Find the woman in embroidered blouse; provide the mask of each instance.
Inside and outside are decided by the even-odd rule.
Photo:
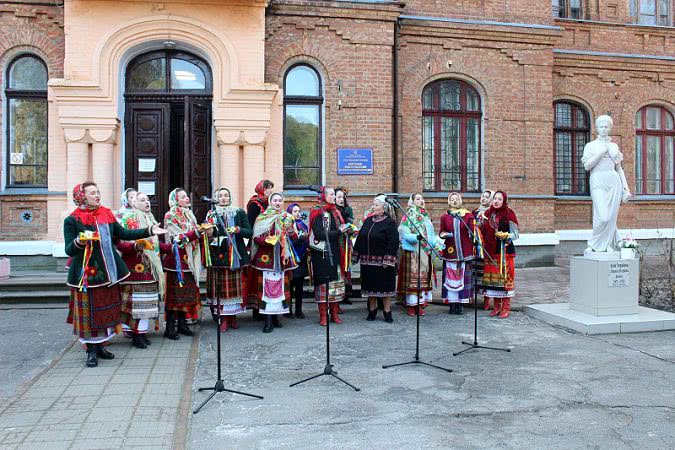
[[[120,283],[122,297],[121,314],[124,331],[132,336],[132,346],[143,349],[151,344],[147,336],[152,319],[155,330],[159,330],[159,300],[164,297],[165,285],[161,256],[171,253],[171,245],[159,242],[158,238],[153,236],[144,240],[134,241],[121,241],[116,245],[131,275]],[[131,209],[124,210],[117,220],[127,230],[143,229],[158,223],[151,212],[151,205],[148,195],[142,192],[138,192],[131,201]]]
[[[213,238],[209,246],[209,258],[207,266],[207,297],[211,304],[212,315],[221,315],[220,331],[227,331],[228,326],[234,329],[240,328],[237,322],[237,315],[246,311],[246,300],[243,296],[243,272],[249,264],[249,256],[245,247],[244,239],[250,239],[252,235],[252,230],[245,211],[232,205],[232,198],[229,189],[221,187],[214,193],[214,197],[218,202],[207,214],[206,219],[207,223],[214,225]],[[218,312],[218,304],[221,304]]]
[[[368,321],[375,320],[377,313],[377,298],[383,299],[385,322],[392,323],[391,300],[396,294],[396,266],[399,243],[399,235],[393,209],[386,201],[386,196],[380,195],[374,199],[370,212],[370,216],[365,219],[355,242],[353,260],[360,263],[361,269],[362,296],[368,297]]]
[[[195,335],[188,326],[186,318],[188,314],[196,316],[201,308],[199,282],[202,268],[200,239],[201,235],[198,229],[198,223],[192,211],[190,198],[185,190],[181,188],[176,188],[170,193],[169,200],[170,209],[165,215],[164,220],[165,226],[169,232],[168,237],[172,247],[172,253],[164,257],[163,261],[166,274],[166,286],[165,305],[167,322],[164,336],[173,340],[179,339],[179,333],[189,337]]]
[[[473,237],[475,230],[475,222],[473,214],[462,207],[464,201],[458,192],[451,192],[448,197],[449,210],[441,217],[440,236],[444,241],[444,248],[441,254],[444,260],[442,297],[444,303],[450,305],[449,314],[463,315],[463,304],[469,303],[473,296],[473,261],[475,257],[473,242]]]
[[[254,226],[251,247],[251,265],[261,272],[261,281],[260,292],[262,293],[260,313],[265,317],[264,333],[272,332],[274,327],[281,328],[282,326],[279,316],[289,312],[290,290],[289,285],[293,270],[297,268],[298,263],[292,245],[292,241],[298,238],[293,217],[283,210],[284,197],[279,193],[275,193],[270,196],[268,208],[257,218]]]

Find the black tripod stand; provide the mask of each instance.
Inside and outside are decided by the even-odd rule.
[[[227,392],[262,399],[264,397],[257,395],[238,391],[225,388],[223,380],[221,367],[222,363],[221,356],[221,336],[220,327],[222,319],[222,315],[220,313],[220,296],[217,299],[217,307],[216,311],[217,317],[216,325],[217,343],[217,381],[213,387],[205,387],[197,389],[199,392],[206,391],[214,391],[193,411],[193,415],[197,413],[219,392]],[[229,245],[236,245],[235,241],[231,240]],[[211,251],[208,248],[204,251]]]
[[[501,351],[510,352],[511,348],[502,348],[479,345],[477,338],[477,319],[478,315],[477,298],[477,291],[479,286],[478,279],[478,270],[474,269],[472,274],[473,290],[474,322],[474,335],[472,343],[464,341],[462,341],[462,344],[470,346],[458,352],[453,353],[453,356],[457,356],[468,351],[476,349],[485,349]],[[466,226],[472,239],[472,242],[474,246],[478,245],[475,235],[464,222],[460,218],[460,222]],[[489,254],[485,253],[485,255],[494,263],[496,262],[491,258]],[[481,282],[480,286],[484,287]]]
[[[294,383],[289,386],[292,387],[314,379],[325,375],[334,377],[346,385],[352,388],[356,391],[360,391],[360,388],[358,388],[346,381],[337,375],[337,371],[333,369],[333,366],[330,361],[330,324],[332,320],[332,314],[329,307],[329,279],[326,282],[325,298],[327,314],[326,329],[326,364],[322,373],[318,374]],[[329,238],[328,229],[330,226],[330,215],[328,220],[324,222],[324,228],[326,248],[330,266],[333,267],[333,261],[334,261]],[[338,266],[336,270],[341,270]]]
[[[417,291],[416,314],[416,348],[414,360],[401,363],[386,365],[381,366],[383,369],[412,364],[420,364],[449,372],[453,369],[449,369],[422,361],[419,359],[420,335],[420,310],[421,288],[421,278],[420,274],[421,268],[421,264],[422,242],[425,241],[433,253],[440,257],[433,247],[423,235],[415,223],[409,219],[405,211],[398,202],[392,198],[388,198],[387,201],[402,212],[403,216],[409,224],[411,224],[417,232],[417,245],[418,249],[417,254]]]

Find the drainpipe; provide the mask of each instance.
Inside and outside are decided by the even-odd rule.
[[[399,173],[398,134],[398,122],[399,112],[398,89],[398,56],[399,34],[399,24],[398,18],[394,24],[394,39],[392,51],[392,91],[393,95],[392,104],[392,136],[391,140],[392,152],[392,192],[397,193],[399,190]]]

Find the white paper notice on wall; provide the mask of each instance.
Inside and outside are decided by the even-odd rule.
[[[610,262],[608,270],[608,287],[625,287],[629,286],[630,264],[626,262]]]
[[[154,158],[139,158],[138,161],[138,171],[147,173],[150,172],[155,172],[156,163],[156,159]]]
[[[147,182],[143,181],[145,182],[139,182],[138,185],[138,192],[142,192],[148,195],[149,196],[154,196],[155,194],[155,182]]]
[[[24,163],[24,154],[22,153],[10,153],[10,164],[13,165],[23,165]]]

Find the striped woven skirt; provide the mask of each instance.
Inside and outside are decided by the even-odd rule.
[[[183,272],[184,281],[182,287],[180,286],[177,273],[173,271],[166,271],[166,278],[165,310],[169,311],[182,312],[197,316],[201,307],[200,293],[199,288],[195,281],[193,274],[190,272]]]
[[[246,311],[246,302],[243,297],[242,282],[242,272],[246,268],[234,271],[227,268],[211,267],[207,269],[207,299],[211,305],[214,312],[220,302],[220,315],[235,315]]]
[[[500,273],[499,266],[501,263],[501,256],[497,256],[495,260],[496,264],[491,262],[486,261],[484,270],[483,283],[485,287],[485,291],[484,295],[487,297],[500,298],[506,298],[515,296],[515,255],[506,254],[505,261],[506,265],[504,273]]]
[[[345,299],[346,287],[340,272],[338,280],[332,281],[327,284],[322,284],[314,287],[314,291],[315,301],[318,303],[326,303],[326,289],[328,286],[328,302],[331,303],[340,302]]]
[[[81,292],[76,288],[71,288],[70,296],[68,322],[72,324],[74,333],[82,343],[100,343],[109,340],[119,331],[121,306],[121,301],[119,285],[90,288],[85,292]]]
[[[417,304],[418,283],[417,270],[417,252],[403,251],[400,260],[397,285],[397,296],[399,300],[405,300],[406,306],[413,306]],[[425,305],[430,301],[433,288],[431,257],[423,253],[422,258],[422,266],[420,269],[420,290],[422,294],[422,298],[420,304]]]
[[[124,330],[129,330],[135,333],[144,333],[148,331],[150,325],[150,321],[154,321],[154,326],[155,330],[159,330],[159,295],[157,282],[126,284],[121,285],[121,294],[122,298],[121,311],[121,320],[124,325]]]

